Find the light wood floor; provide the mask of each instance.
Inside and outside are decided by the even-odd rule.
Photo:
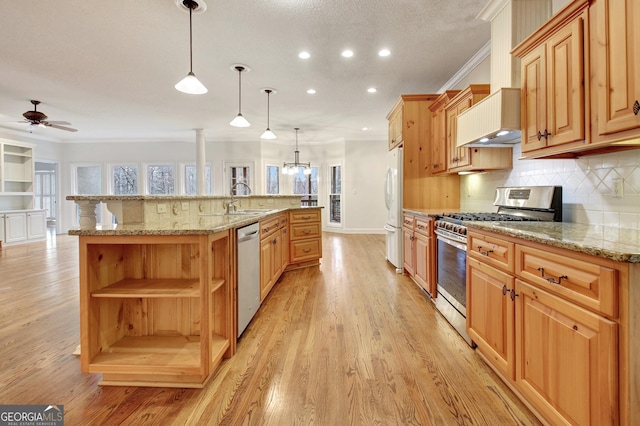
[[[286,273],[277,284],[238,343],[238,354],[223,363],[217,375],[202,390],[158,388],[98,387],[99,376],[81,373],[79,359],[71,354],[79,343],[78,270],[77,237],[55,236],[47,242],[6,248],[0,251],[0,404],[64,404],[67,425],[108,424],[198,425],[202,424],[331,425],[526,425],[539,423],[454,331],[410,279],[396,274],[384,259],[384,235],[345,235],[325,233],[322,266]]]

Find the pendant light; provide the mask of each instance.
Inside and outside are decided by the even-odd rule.
[[[271,131],[270,126],[270,94],[273,93],[275,94],[276,92],[274,89],[266,88],[260,91],[267,94],[267,127],[265,131],[261,134],[261,139],[266,139],[271,140],[277,138],[275,134]]]
[[[201,6],[195,0],[183,0],[181,5],[189,9],[190,42],[189,41],[190,49],[190,70],[186,77],[176,84],[175,87],[178,91],[189,94],[205,94],[208,90],[196,77],[192,70],[192,11],[199,8]]]
[[[299,128],[294,128],[296,133],[296,142],[294,154],[294,162],[290,163],[284,162],[283,167],[283,174],[287,174],[292,175],[299,171],[301,169],[303,169],[304,174],[307,175],[311,174],[311,169],[310,162],[305,163],[299,162],[298,138],[298,134]]]
[[[237,115],[230,123],[231,126],[238,127],[248,127],[251,125],[246,118],[242,115],[241,110],[241,76],[243,72],[251,71],[249,70],[251,69],[243,65],[238,64],[236,65],[232,65],[230,69],[234,69],[238,71],[239,83],[239,111]]]

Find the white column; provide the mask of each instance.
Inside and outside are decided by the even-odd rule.
[[[205,165],[205,139],[203,129],[195,129],[196,133],[196,159],[197,181],[197,195],[206,195]]]

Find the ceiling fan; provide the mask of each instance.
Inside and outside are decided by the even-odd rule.
[[[48,116],[37,110],[37,106],[41,103],[37,100],[32,100],[30,101],[34,106],[34,110],[25,112],[22,116],[25,118],[24,122],[29,123],[29,129],[30,131],[35,127],[39,126],[44,127],[50,127],[62,130],[73,132],[77,132],[77,129],[66,127],[72,123],[64,121],[47,121]]]

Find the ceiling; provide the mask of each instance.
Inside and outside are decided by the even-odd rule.
[[[175,0],[52,0],[0,1],[0,131],[63,142],[124,141],[194,141],[194,128],[203,128],[207,141],[257,141],[267,125],[267,96],[259,91],[267,86],[278,91],[270,98],[270,127],[278,136],[278,142],[289,143],[295,139],[294,127],[300,127],[301,141],[322,143],[343,140],[386,140],[386,115],[401,93],[436,93],[490,38],[490,24],[475,18],[488,0],[232,0],[206,0],[207,11],[193,15],[193,71],[210,92],[201,96],[178,92],[173,86],[189,72],[189,15],[176,6]],[[29,135],[21,113],[31,109],[30,98],[43,102],[38,108],[52,120],[69,121],[79,132],[73,133],[51,128],[39,128]],[[229,67],[235,63],[247,64],[252,70],[242,75],[242,114],[253,124],[247,128],[234,128],[227,123],[238,113],[238,73]],[[345,59],[339,54],[347,47],[355,52],[352,58]],[[379,57],[377,52],[384,47],[392,51],[389,57]],[[308,60],[298,59],[298,52],[305,50],[312,54]],[[310,87],[318,91],[314,96],[305,93]],[[377,93],[367,93],[369,87],[377,87]]]

